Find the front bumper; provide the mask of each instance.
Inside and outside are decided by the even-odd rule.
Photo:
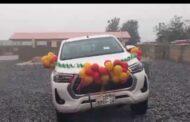
[[[56,108],[59,112],[66,113],[73,113],[99,107],[107,106],[111,105],[126,104],[132,104],[140,102],[145,100],[148,99],[149,91],[149,82],[144,70],[140,72],[133,75],[135,76],[137,80],[135,88],[131,91],[127,90],[123,90],[104,92],[91,95],[93,94],[86,95],[78,98],[73,98],[69,92],[68,91],[68,85],[70,84],[64,83],[56,83],[53,81],[51,81],[52,89],[53,103]],[[96,101],[97,97],[104,94],[110,94],[115,96],[115,102],[112,104],[107,105],[97,106]],[[56,95],[54,94],[58,94],[59,98],[65,101],[64,102],[63,104],[59,104],[56,99]],[[147,85],[147,90],[142,92],[141,88],[142,89],[143,88],[145,79],[146,79]]]

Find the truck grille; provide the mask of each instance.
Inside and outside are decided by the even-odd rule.
[[[139,67],[138,63],[135,63],[129,66],[129,68],[130,68],[132,72],[131,73],[133,74],[139,72],[143,70],[143,67]]]
[[[76,94],[85,94],[94,93],[101,92],[102,88],[102,86],[94,83],[90,85],[79,90],[78,87],[80,84],[81,80],[79,76],[78,76],[75,81],[72,87],[72,89],[75,95]],[[133,84],[133,79],[130,75],[130,78],[128,78],[127,82],[126,82],[122,84],[116,84],[110,81],[107,85],[104,86],[104,91],[106,91],[117,90],[131,87]]]

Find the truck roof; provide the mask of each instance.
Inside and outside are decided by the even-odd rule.
[[[88,35],[90,36],[86,35],[88,36],[84,36],[73,38],[69,38],[71,39],[64,40],[64,42],[68,42],[77,41],[85,39],[99,38],[106,37],[112,37],[117,38],[113,35],[109,35],[108,34],[104,35]]]

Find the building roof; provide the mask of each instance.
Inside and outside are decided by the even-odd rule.
[[[60,40],[72,38],[83,36],[92,35],[100,35],[107,34],[116,36],[118,38],[130,38],[130,36],[128,32],[126,31],[122,31],[124,32],[48,32],[32,33],[14,33],[10,38],[10,40],[29,40],[33,39],[40,40],[42,39],[47,40],[51,40],[55,39]]]
[[[174,44],[183,45],[190,44],[190,39],[185,39],[181,40],[176,40],[170,43]]]

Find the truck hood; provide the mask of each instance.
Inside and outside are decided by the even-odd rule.
[[[79,58],[67,60],[58,60],[56,67],[55,66],[55,71],[61,73],[67,73],[74,74],[78,74],[80,70],[83,67],[78,67],[78,65],[88,63],[86,62],[93,64],[93,63],[97,63],[100,66],[104,66],[104,64],[105,60],[109,60],[113,61],[117,59],[119,60],[126,59],[132,56],[131,55],[131,54],[127,52],[121,52],[123,53],[110,54],[95,56],[86,57],[82,58]],[[130,60],[128,62],[129,66],[130,65],[138,61],[137,58],[134,58]],[[63,67],[62,65],[66,65],[68,66],[69,64],[69,67]],[[58,64],[62,64],[60,65],[62,66],[58,65]]]

